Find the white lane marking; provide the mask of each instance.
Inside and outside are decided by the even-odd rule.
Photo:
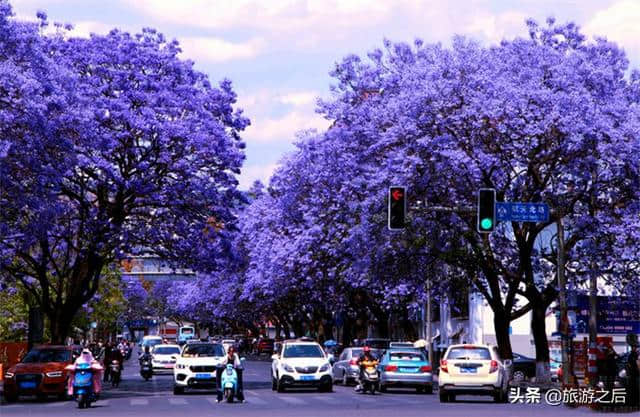
[[[130,405],[149,405],[149,403],[148,399],[131,399],[130,401]]]
[[[360,394],[354,397],[357,400],[355,401],[366,402],[373,402],[377,401],[377,399],[371,396],[365,396],[365,394]],[[366,395],[368,395],[367,393]]]
[[[214,405],[218,404],[216,400],[216,398],[206,398],[207,401],[213,405]]]
[[[187,403],[186,399],[182,398],[168,398],[169,403],[172,405],[186,405]]]
[[[264,405],[268,403],[267,401],[259,397],[251,397],[251,398],[246,400],[247,403],[250,404]]]
[[[101,407],[105,407],[109,405],[109,400],[100,400],[95,403],[95,405]]]
[[[254,391],[250,390],[245,390],[246,393],[253,396],[258,396],[259,394]]]
[[[303,400],[299,398],[288,396],[277,396],[277,398],[283,401],[293,405],[303,405],[308,404]]]
[[[333,403],[334,401],[331,396],[323,396],[319,395],[317,396],[313,396],[312,398],[319,401],[327,403]]]

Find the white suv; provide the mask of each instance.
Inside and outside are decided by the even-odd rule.
[[[498,354],[497,347],[484,345],[459,344],[450,346],[445,353],[440,363],[439,378],[438,382],[440,402],[455,401],[456,395],[488,395],[493,396],[495,402],[506,402],[508,398],[508,377],[506,369]]]
[[[332,376],[332,367],[329,361],[329,357],[318,343],[314,342],[294,340],[290,340],[282,343],[277,353],[272,356],[272,389],[283,393],[286,387],[299,386],[308,386],[317,387],[320,391],[331,392],[333,383]]]
[[[186,344],[177,358],[174,369],[174,394],[178,395],[184,393],[185,388],[216,388],[216,369],[225,356],[225,351],[222,345],[217,343],[190,343]]]

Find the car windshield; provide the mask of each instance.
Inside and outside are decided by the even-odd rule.
[[[58,362],[66,362],[71,360],[71,351],[67,350],[55,349],[33,349],[26,355],[22,361],[24,363],[35,363]]]
[[[186,346],[182,354],[183,357],[221,357],[225,355],[224,349],[221,345],[217,344],[192,344]]]
[[[320,346],[316,345],[297,345],[287,345],[284,350],[283,357],[290,358],[296,358],[300,357],[305,358],[320,358],[325,356]]]
[[[425,357],[423,354],[416,352],[390,352],[390,361],[425,361]]]
[[[191,328],[182,328],[181,330],[181,334],[187,335],[189,334],[193,334],[194,332],[195,331]]]
[[[164,346],[159,346],[154,349],[153,353],[155,354],[164,355],[176,354],[180,352],[180,350],[178,347]]]
[[[472,347],[462,347],[452,348],[447,355],[447,359],[454,360],[490,360],[491,356],[489,351],[487,348],[470,346]]]

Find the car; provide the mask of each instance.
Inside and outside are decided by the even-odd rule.
[[[531,378],[535,377],[536,373],[536,360],[532,358],[513,352],[513,363],[512,382],[517,383],[523,382]]]
[[[65,367],[74,363],[75,346],[41,345],[33,348],[24,356],[20,362],[7,369],[4,375],[4,396],[8,403],[17,401],[20,395],[35,395],[42,398],[48,395],[55,395],[62,399],[67,397],[67,384],[68,372]]]
[[[363,350],[361,347],[348,347],[343,350],[338,359],[333,365],[332,375],[334,382],[339,382],[346,386],[347,385],[359,377],[359,368],[357,364],[358,357],[359,357]]]
[[[294,340],[287,340],[282,343],[279,351],[272,356],[272,365],[271,369],[272,389],[279,392],[284,392],[286,388],[298,386],[301,387],[316,387],[321,391],[328,392],[332,391],[333,382],[332,375],[332,367],[329,361],[329,356],[317,342]]]
[[[213,343],[193,342],[185,345],[177,359],[174,368],[174,395],[183,394],[186,388],[207,389],[216,389],[216,369],[223,359],[226,353],[221,343]]]
[[[433,394],[433,382],[432,369],[431,365],[423,352],[413,349],[389,349],[382,357],[379,364],[380,376],[380,391],[385,392],[388,387],[408,387],[415,388],[418,393],[422,393]]]
[[[161,345],[156,345],[151,349],[152,361],[152,368],[154,374],[166,372],[174,373],[173,372],[177,358],[180,354],[180,346],[176,344],[159,344]]]
[[[261,338],[257,341],[256,346],[256,351],[257,355],[260,355],[264,353],[268,354],[272,354],[275,350],[274,351],[274,346],[275,342],[274,339],[262,338]]]
[[[148,346],[151,350],[155,345],[162,344],[163,340],[161,336],[153,335],[146,335],[148,336],[144,336],[142,340],[139,344],[140,349],[138,353],[140,356],[143,352],[144,354],[145,348]]]
[[[508,402],[508,377],[505,365],[501,359],[495,346],[480,344],[456,344],[448,347],[440,362],[439,377],[439,398],[441,403],[455,401],[456,395],[488,395],[493,396],[495,402]]]

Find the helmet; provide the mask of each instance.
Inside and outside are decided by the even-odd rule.
[[[364,346],[363,351],[365,353],[370,353],[371,350],[369,346]]]

